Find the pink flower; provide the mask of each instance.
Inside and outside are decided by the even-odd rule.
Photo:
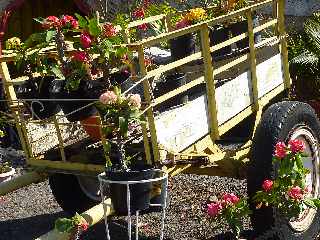
[[[99,101],[103,104],[107,104],[111,105],[116,103],[118,98],[116,94],[112,91],[108,91],[104,93],[100,96]]]
[[[296,153],[303,152],[305,148],[305,147],[304,143],[300,140],[298,139],[294,139],[296,140],[290,140],[289,143],[290,150],[294,153]]]
[[[82,222],[80,225],[80,226],[82,230],[82,231],[86,231],[88,229],[89,225],[87,222]]]
[[[272,191],[271,190],[273,186],[273,181],[271,180],[265,180],[262,185],[263,190],[266,192]]]
[[[137,9],[133,11],[132,15],[133,17],[141,19],[145,17],[145,13],[144,8],[137,8]]]
[[[151,4],[151,0],[143,0],[143,6],[146,7],[147,7]]]
[[[75,20],[73,16],[67,15],[63,15],[65,16],[62,16],[61,20],[60,20],[62,25],[65,26],[68,24],[72,23],[71,22]]]
[[[146,23],[142,24],[136,27],[139,29],[143,31],[146,31],[148,29],[148,25],[149,24]]]
[[[275,156],[281,159],[285,157],[287,155],[287,151],[286,146],[284,142],[278,142],[276,145],[274,155]]]
[[[80,36],[80,42],[84,49],[85,48],[89,48],[91,46],[92,42],[92,40],[90,34],[86,32],[82,32]]]
[[[105,23],[103,26],[103,32],[106,37],[112,37],[117,35],[119,31],[118,30],[115,26],[112,25],[114,24],[107,22],[109,23]]]
[[[231,204],[235,204],[239,202],[239,199],[235,194],[231,193],[225,193],[222,198],[222,205],[224,205],[224,206],[229,204],[233,205]]]
[[[48,29],[53,28],[53,27],[57,28],[61,27],[61,23],[59,19],[55,16],[48,16],[44,21],[42,25],[43,28]]]
[[[299,186],[295,186],[291,188],[288,192],[289,197],[293,199],[298,201],[303,199],[303,194],[302,190]]]
[[[129,104],[130,106],[140,109],[141,105],[141,98],[139,94],[131,94],[131,96],[130,94],[128,98]]]
[[[309,186],[305,187],[304,192],[307,193],[311,193],[312,192],[312,188],[309,184]]]
[[[89,61],[88,60],[88,56],[86,52],[80,51],[76,51],[78,52],[73,53],[73,55],[72,59],[76,61],[83,62]]]
[[[218,203],[212,203],[207,205],[207,214],[211,217],[216,217],[220,212],[223,208],[223,207],[220,202],[216,202]]]
[[[71,20],[71,26],[73,29],[77,29],[79,26],[79,24],[77,20],[73,20],[72,22]]]
[[[178,22],[176,24],[176,29],[179,29],[187,27],[191,25],[190,22],[186,19],[184,18],[182,19]]]

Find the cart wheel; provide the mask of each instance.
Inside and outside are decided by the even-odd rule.
[[[254,195],[256,191],[261,190],[261,185],[265,179],[273,179],[277,171],[277,166],[273,165],[271,160],[275,146],[278,141],[282,141],[287,142],[292,139],[300,139],[306,144],[306,153],[310,156],[303,159],[305,167],[311,171],[307,176],[307,183],[312,186],[312,197],[319,197],[319,153],[318,146],[320,134],[320,124],[312,108],[307,104],[299,102],[288,102],[275,103],[265,111],[255,134],[252,149],[251,164],[248,170],[248,193],[250,198]],[[270,207],[257,210],[254,203],[251,203],[253,213],[251,217],[252,224],[258,237],[267,236],[262,239],[277,239],[281,240],[292,239],[310,240],[315,239],[320,231],[320,210],[309,209],[303,212],[296,221],[290,221],[281,216],[276,209]]]
[[[68,174],[55,174],[49,177],[49,183],[53,194],[56,200],[63,210],[73,215],[77,212],[80,213],[87,210],[100,202],[99,189],[99,180],[95,177],[88,177],[76,176]]]

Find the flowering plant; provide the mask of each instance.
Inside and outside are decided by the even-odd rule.
[[[241,219],[251,213],[249,206],[246,199],[239,197],[232,193],[225,193],[220,200],[218,200],[207,205],[207,213],[210,218],[216,220],[223,222],[227,222],[231,229],[233,233],[237,238],[240,236],[240,232],[243,230],[242,227]]]
[[[303,142],[298,139],[288,141],[289,142],[287,146],[284,142],[278,142],[275,149],[273,161],[278,165],[278,170],[276,180],[265,179],[262,185],[263,190],[256,193],[253,200],[258,204],[257,209],[264,205],[267,206],[272,206],[278,208],[280,212],[289,218],[293,218],[298,217],[298,215],[308,208],[316,208],[320,207],[320,200],[311,198],[312,192],[315,190],[310,188],[312,186],[307,186],[306,181],[306,175],[310,171],[303,166],[302,157],[307,156],[303,154],[305,147]]]
[[[87,230],[89,226],[89,225],[85,219],[80,215],[77,212],[71,219],[65,218],[58,218],[55,222],[55,229],[60,232],[63,233],[67,233],[72,234],[70,235],[74,237],[71,239],[78,239],[78,238],[81,233],[82,232]]]
[[[127,170],[128,168],[127,164],[125,160],[125,150],[124,148],[129,135],[128,133],[130,129],[130,127],[134,127],[134,125],[143,121],[143,117],[140,110],[141,106],[141,100],[140,95],[136,94],[130,94],[126,96],[122,95],[120,89],[116,87],[114,87],[113,91],[107,91],[100,96],[99,101],[96,105],[101,116],[102,121],[103,125],[103,133],[109,140],[113,140],[117,143],[118,151],[119,164],[115,168],[122,170]],[[106,155],[107,163],[107,167],[111,167],[112,165],[108,158],[110,150],[110,144],[111,143],[107,142],[104,149]]]
[[[208,17],[206,10],[202,8],[195,8],[187,11],[187,12],[184,16],[180,16],[179,22],[178,20],[176,23],[176,29],[184,28],[185,27],[198,23],[207,19]]]

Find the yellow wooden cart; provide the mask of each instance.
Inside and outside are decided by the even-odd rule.
[[[319,122],[310,106],[303,103],[286,101],[291,84],[289,73],[286,37],[284,21],[284,0],[265,0],[225,15],[175,31],[170,25],[170,15],[160,15],[130,23],[129,29],[142,24],[160,21],[164,23],[166,32],[137,42],[130,42],[128,29],[123,31],[128,43],[128,47],[138,56],[140,74],[132,88],[143,85],[146,104],[144,111],[148,122],[142,126],[144,155],[147,162],[165,168],[171,177],[181,173],[248,178],[249,196],[259,189],[264,178],[272,176],[273,170],[271,159],[273,150],[277,140],[302,139],[306,144],[311,157],[305,159],[305,165],[311,170],[307,180],[313,187],[313,195],[318,196],[319,184],[319,162],[318,141],[320,134]],[[63,128],[71,123],[60,122],[60,116],[56,116],[44,122],[27,119],[23,115],[21,103],[16,98],[14,86],[20,79],[11,79],[6,63],[13,60],[13,56],[7,55],[0,58],[0,72],[26,157],[29,171],[23,175],[0,185],[0,196],[20,188],[49,178],[50,185],[57,200],[65,210],[81,210],[85,207],[91,208],[81,214],[91,226],[103,219],[103,205],[99,203],[97,175],[104,171],[104,164],[93,163],[85,147],[91,143],[84,141],[75,143],[67,146],[63,138]],[[147,71],[144,61],[147,49],[186,34],[198,34],[202,43],[198,52],[179,60],[164,64],[153,70]],[[52,126],[58,141],[57,148],[59,152],[56,159],[48,158],[46,154],[40,155],[33,149],[33,143],[30,139],[30,124],[45,124]],[[280,239],[308,239],[320,231],[319,212],[309,209],[300,219],[294,222],[289,222],[283,227],[284,237],[279,236]],[[209,34],[210,28],[219,24],[227,24],[240,16],[247,19],[248,31],[215,45],[210,43]],[[188,82],[174,90],[156,98],[154,97],[151,85],[164,74],[177,69],[188,73]],[[202,95],[188,102],[158,114],[154,109],[168,100],[202,84],[205,90]],[[238,52],[218,61],[213,61],[211,53],[249,37],[249,45],[247,51]],[[252,224],[260,232],[280,221],[277,216],[269,212],[264,215],[253,213]],[[253,13],[267,7],[271,10],[271,16],[254,28]],[[54,230],[37,239],[66,239]],[[255,43],[255,34],[271,28],[269,36],[264,36],[260,42]],[[112,214],[112,206],[107,214]],[[110,199],[105,203],[111,206]]]

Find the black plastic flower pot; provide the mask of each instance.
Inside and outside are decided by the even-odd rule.
[[[90,100],[89,99],[87,92],[88,87],[87,86],[88,83],[86,81],[82,81],[79,86],[77,90],[69,91],[65,89],[66,81],[64,80],[55,80],[50,88],[51,98],[56,99],[57,103],[60,105],[62,110],[66,117],[69,122],[73,122],[80,121],[92,116],[97,112],[96,108],[92,105],[86,106],[91,103],[95,100],[94,99]]]
[[[248,21],[246,20],[238,22],[237,22],[230,25],[230,29],[233,37],[234,37],[243,33],[249,32],[248,31]],[[249,38],[247,37],[235,43],[238,49],[239,50],[248,49],[249,47]],[[260,33],[255,33],[254,36],[255,43],[258,43],[261,39],[261,33],[259,32]],[[259,25],[259,18],[256,16],[254,16],[253,19],[253,26],[255,27]]]
[[[158,97],[176,89],[186,83],[186,77],[184,73],[175,73],[165,77],[162,81],[157,82],[156,85],[154,92],[154,97]],[[162,112],[180,104],[184,103],[188,101],[188,97],[187,92],[178,95],[165,101],[165,102],[155,107],[155,110],[158,111]]]
[[[220,26],[215,26],[214,28],[210,29],[209,34],[210,42],[210,46],[213,46],[221,43],[228,40],[229,38],[229,29],[228,27]],[[226,56],[227,55],[231,54],[231,46],[229,45],[213,52],[211,55],[214,61],[220,60]]]
[[[172,39],[170,42],[171,57],[173,61],[175,61],[183,58],[195,53],[195,38],[191,33],[189,34],[183,35],[179,37]]]
[[[55,78],[51,76],[47,76],[45,77],[40,77],[33,79],[27,81],[20,85],[16,87],[16,91],[17,97],[21,99],[25,99],[30,108],[29,109],[32,115],[33,119],[38,119],[43,120],[51,117],[57,113],[61,110],[59,105],[54,101],[50,101],[50,94],[49,90],[51,85]]]
[[[152,186],[152,182],[142,183],[130,184],[129,188],[130,194],[130,213],[134,213],[137,211],[147,210],[150,206],[150,202]],[[106,171],[106,175],[109,180],[116,181],[133,181],[148,180],[154,178],[155,170],[149,166],[137,166],[128,171]],[[112,201],[113,207],[117,215],[128,215],[128,206],[127,199],[128,195],[127,189],[127,185],[115,183],[111,183],[110,186],[110,196]]]

